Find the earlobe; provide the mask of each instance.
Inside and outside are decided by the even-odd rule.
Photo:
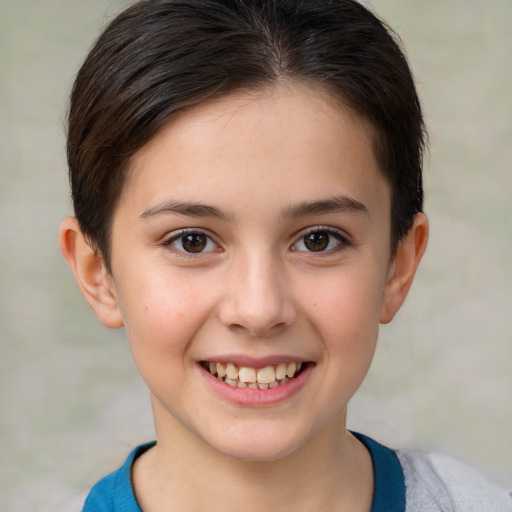
[[[417,269],[427,246],[429,228],[427,216],[422,213],[418,213],[414,218],[413,225],[407,234],[399,241],[397,250],[390,271],[384,292],[383,300],[381,305],[380,318],[380,322],[384,324],[390,322],[403,304],[411,286]]]
[[[106,269],[102,258],[95,252],[86,239],[74,217],[67,217],[61,223],[59,233],[59,243],[62,254],[67,261],[73,272],[78,285],[82,293],[102,324],[110,328],[118,328],[122,326],[123,322],[115,290],[112,279]]]

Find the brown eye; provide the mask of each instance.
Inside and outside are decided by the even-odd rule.
[[[208,239],[206,235],[199,233],[192,234],[187,234],[181,238],[181,242],[183,249],[187,252],[193,253],[202,252],[206,248]]]
[[[330,253],[351,245],[350,241],[338,230],[334,228],[330,229],[320,227],[315,229],[310,229],[305,235],[301,236],[291,248],[293,251],[321,253],[321,252]]]
[[[305,247],[310,251],[316,252],[325,250],[329,246],[330,236],[328,232],[324,231],[318,231],[316,232],[310,233],[303,237]]]
[[[200,231],[190,230],[184,230],[177,233],[168,240],[164,242],[164,246],[167,246],[179,252],[193,254],[215,251],[218,249],[218,245],[206,234]]]

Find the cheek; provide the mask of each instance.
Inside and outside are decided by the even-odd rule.
[[[320,287],[318,282],[305,286],[303,296],[305,303],[305,309],[309,311],[310,320],[319,332],[326,343],[330,344],[330,351],[345,353],[350,350],[359,351],[366,345],[371,352],[374,346],[378,333],[380,305],[382,296],[382,288],[375,285],[382,280],[368,272],[354,270],[346,273],[340,272],[334,273],[323,280]]]
[[[187,371],[195,362],[191,355],[190,348],[197,332],[208,320],[213,300],[204,286],[193,279],[182,279],[162,273],[162,275],[147,276],[131,283],[129,289],[124,290],[121,301],[126,333],[133,359],[139,373],[153,395],[162,399],[172,399],[180,401],[184,386],[188,385],[186,379]]]
[[[171,275],[168,271],[145,276],[130,284],[130,289],[125,290],[121,295],[120,305],[124,320],[127,336],[135,358],[141,354],[147,357],[159,357],[164,355],[182,353],[194,335],[207,319],[214,301],[209,287],[197,279],[186,276]]]

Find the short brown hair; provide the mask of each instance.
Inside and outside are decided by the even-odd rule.
[[[375,151],[380,167],[390,186],[392,198],[391,225],[391,245],[393,252],[399,239],[408,232],[415,214],[421,210],[423,201],[422,166],[425,132],[420,105],[409,66],[393,32],[371,12],[353,0],[145,0],[130,6],[110,23],[94,45],[77,76],[70,99],[67,152],[74,210],[83,233],[103,257],[109,270],[110,233],[113,214],[123,187],[130,158],[160,130],[176,113],[210,98],[238,90],[263,87],[284,77],[301,79],[325,86],[371,123],[375,133]]]

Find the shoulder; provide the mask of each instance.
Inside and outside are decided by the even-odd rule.
[[[154,442],[139,446],[132,451],[122,466],[118,469],[100,480],[94,485],[86,498],[82,512],[140,512],[140,509],[135,498],[131,481],[131,471],[133,463],[137,457],[141,455],[155,444]]]
[[[103,512],[115,510],[113,504],[115,491],[119,470],[112,473],[98,481],[93,487],[86,498],[82,512]]]
[[[406,488],[407,511],[422,512],[479,512],[483,510],[497,512],[512,512],[512,496],[505,491],[487,481],[482,475],[472,468],[449,457],[435,454],[422,454],[404,450],[397,450],[397,455],[402,466]]]

